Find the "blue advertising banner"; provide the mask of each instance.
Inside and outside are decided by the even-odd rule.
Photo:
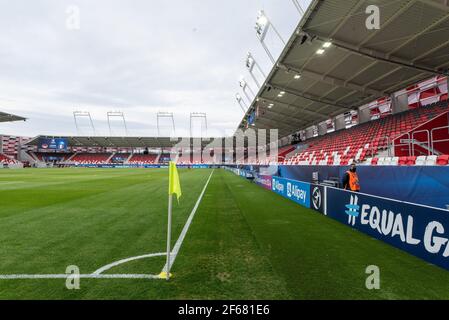
[[[326,187],[326,212],[328,216],[340,222],[425,260],[429,262],[449,270],[449,212],[445,210],[377,197],[364,194],[355,193],[333,188]]]
[[[64,138],[55,138],[51,139],[41,138],[39,142],[39,149],[46,150],[67,150],[68,146],[68,139]]]
[[[280,195],[289,199],[305,207],[310,208],[310,184],[302,182],[281,178],[277,177],[273,177],[272,182],[272,190]]]
[[[445,209],[449,202],[449,166],[358,166],[357,172],[360,180],[362,191],[364,193],[382,197],[431,206]],[[341,182],[348,167],[340,166],[279,166],[280,177],[301,181],[312,182],[313,173],[318,173],[319,181],[328,180],[334,178]]]

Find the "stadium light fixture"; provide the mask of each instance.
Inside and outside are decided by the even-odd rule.
[[[124,113],[123,112],[115,111],[113,112],[107,112],[107,118],[110,136],[113,136],[111,124],[111,118],[121,118],[123,122],[125,131],[125,136],[128,136],[128,130]]]
[[[242,89],[243,92],[251,105],[252,101],[256,95],[252,89],[244,78],[243,76],[242,76],[239,81],[239,84]],[[247,90],[250,92],[253,97],[252,99],[248,94]]]
[[[81,136],[81,132],[80,127],[78,122],[78,118],[87,117],[89,120],[90,125],[92,129],[94,137],[96,134],[96,132],[90,112],[84,111],[74,111],[73,113],[75,124],[77,130],[77,134]]]
[[[329,48],[332,44],[332,42],[328,42],[330,41],[326,42],[323,44],[323,48]]]
[[[301,78],[301,75],[297,74],[295,76],[294,74],[294,79],[297,80]]]
[[[258,14],[255,27],[257,35],[260,41],[263,42],[265,38],[271,23],[270,22],[270,21],[263,10],[262,10],[258,12]]]
[[[157,117],[157,125],[158,135],[160,138],[160,119],[162,118],[166,118],[171,119],[172,126],[173,130],[173,133],[174,137],[176,133],[174,117],[173,113],[167,112],[158,112]]]
[[[266,45],[264,41],[268,32],[269,28],[271,27],[276,34],[284,45],[286,44],[285,40],[282,37],[278,31],[267,16],[263,10],[262,10],[258,12],[258,13],[256,21],[256,25],[255,27],[257,36],[264,49],[269,57],[273,64],[275,63],[275,60],[273,56]]]
[[[323,55],[325,51],[324,49],[319,49],[315,52],[319,55]]]
[[[190,114],[190,137],[193,138],[193,119],[196,118],[203,119],[205,123],[206,137],[208,128],[207,123],[207,114],[205,113],[200,113],[194,112]],[[201,138],[202,136],[203,131],[201,129]]]
[[[248,106],[239,93],[236,93],[235,98],[236,96],[236,100],[240,106],[244,114],[246,114],[246,112],[248,108]]]
[[[251,52],[248,52],[246,58],[246,67],[257,86],[260,88],[261,86],[259,82],[254,74],[254,68],[256,67],[265,80],[266,76],[266,74],[265,74],[260,66],[255,59]]]

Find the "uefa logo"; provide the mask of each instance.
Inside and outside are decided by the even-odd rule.
[[[318,211],[321,210],[322,204],[322,196],[320,188],[317,186],[315,187],[314,188],[312,194],[312,204],[314,209]]]

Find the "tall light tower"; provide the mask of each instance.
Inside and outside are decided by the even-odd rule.
[[[197,118],[202,119],[204,120],[206,132],[206,136],[207,136],[207,132],[208,128],[207,123],[207,114],[205,113],[195,113],[195,112],[190,114],[190,136],[192,139],[193,135],[193,119]],[[201,132],[202,134],[202,131]]]
[[[171,121],[173,131],[173,135],[175,135],[175,124],[174,117],[173,113],[167,112],[158,112],[157,117],[157,126],[158,134],[159,138],[161,134],[160,125],[160,120],[165,118],[166,119],[170,119]]]
[[[127,136],[128,135],[128,131],[125,117],[124,113],[119,111],[114,111],[112,112],[107,112],[107,118],[109,130],[109,134],[112,136],[113,135],[111,123],[111,118],[118,118],[122,119],[125,131],[125,135]]]
[[[78,121],[79,118],[88,118],[93,134],[94,136],[96,133],[95,128],[91,117],[90,112],[84,111],[74,111],[73,114],[76,128],[77,132],[77,135],[82,135]]]

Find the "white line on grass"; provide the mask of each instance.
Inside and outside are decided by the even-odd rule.
[[[108,270],[121,264],[127,263],[128,262],[137,260],[142,259],[160,256],[166,256],[166,253],[151,253],[153,254],[149,254],[133,257],[132,257],[120,260],[107,265],[100,268],[94,272],[93,271],[93,275],[98,275]]]
[[[160,279],[160,275],[133,274],[109,274],[105,275],[99,274],[82,274],[78,275],[72,274],[28,274],[30,275],[24,274],[16,275],[0,275],[0,280],[8,280],[31,279],[65,279],[69,278],[98,279]]]
[[[170,271],[174,263],[183,242],[186,235],[188,231],[195,214],[200,204],[205,192],[208,185],[214,172],[214,169],[213,169],[200,195],[182,231],[177,241],[170,254],[170,262],[169,271]],[[167,264],[165,264],[161,272],[161,273],[166,272],[167,272]]]
[[[100,268],[91,274],[82,274],[78,275],[70,274],[22,274],[0,275],[0,280],[38,279],[66,279],[69,277],[73,278],[94,279],[162,279],[160,275],[134,274],[101,274],[104,272],[114,267],[131,261],[158,256],[166,256],[166,253],[154,253],[123,259],[109,264]],[[192,221],[199,206],[209,183],[214,172],[214,169],[210,175],[183,229],[171,253],[170,271],[173,265],[190,226]],[[167,265],[165,265],[161,272],[166,272]]]

